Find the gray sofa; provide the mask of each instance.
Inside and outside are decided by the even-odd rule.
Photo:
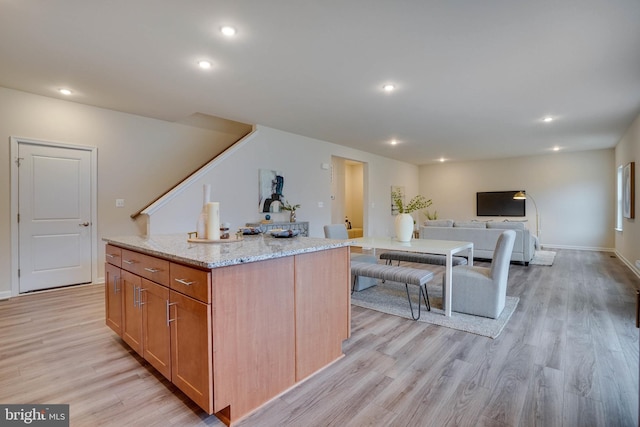
[[[517,232],[510,261],[518,261],[528,265],[534,255],[537,239],[529,232],[524,222],[506,221],[493,221],[485,222],[475,221],[431,220],[421,226],[419,234],[420,238],[443,240],[470,241],[474,243],[474,258],[492,259],[498,238],[504,229],[511,229]]]

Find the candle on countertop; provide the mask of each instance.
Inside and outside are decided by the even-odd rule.
[[[207,208],[207,222],[206,227],[207,239],[212,240],[220,240],[220,219],[219,202],[210,202],[206,204]]]
[[[210,202],[210,198],[211,184],[203,184],[203,203],[201,211],[196,226],[196,232],[197,238],[202,239],[207,239],[206,228],[207,217],[206,212],[206,205]]]

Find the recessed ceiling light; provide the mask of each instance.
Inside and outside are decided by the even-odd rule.
[[[560,149],[560,147],[556,146],[554,148],[553,146],[553,151],[559,151]]]
[[[390,144],[393,145],[397,145],[398,141],[397,143],[397,140],[394,139],[390,141]]]
[[[201,60],[199,61],[198,62],[198,66],[203,69],[210,69],[212,65],[211,62],[210,62],[206,60]]]
[[[60,90],[59,88],[59,93],[64,94],[62,95],[67,95],[67,96],[72,94],[72,91],[70,90],[65,88],[61,88]]]
[[[391,92],[392,91],[395,89],[395,85],[391,84],[386,84],[384,85],[383,86],[383,90],[387,92]]]
[[[547,116],[542,119],[543,122],[547,122],[547,123],[552,121],[554,120],[553,117]]]
[[[223,34],[226,36],[233,36],[236,34],[236,30],[234,27],[228,26],[222,26],[220,30],[222,34]]]
[[[446,159],[443,157],[438,160],[441,162],[445,162]]]

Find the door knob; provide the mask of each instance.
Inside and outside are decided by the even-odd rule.
[[[86,222],[79,224],[79,226],[87,227],[91,224],[89,222]]]

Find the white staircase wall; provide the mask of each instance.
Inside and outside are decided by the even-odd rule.
[[[142,212],[147,218],[147,235],[185,233],[195,231],[196,223],[202,207],[202,189],[204,184],[211,184],[211,200],[220,202],[221,222],[230,222],[232,232],[249,222],[257,222],[264,218],[258,207],[258,170],[263,169],[277,170],[283,173],[285,180],[283,191],[284,198],[294,204],[302,204],[297,214],[298,221],[310,221],[309,235],[313,237],[324,237],[323,225],[331,223],[331,169],[323,169],[322,164],[330,164],[333,155],[368,163],[370,170],[365,173],[365,182],[370,175],[368,185],[369,191],[365,188],[365,203],[369,206],[365,211],[365,227],[370,214],[369,233],[383,234],[390,231],[393,218],[390,213],[389,204],[390,183],[416,188],[418,172],[417,166],[393,160],[334,144],[257,125],[254,131],[197,172],[161,199]],[[272,215],[272,219],[279,221],[288,221],[288,211]]]

